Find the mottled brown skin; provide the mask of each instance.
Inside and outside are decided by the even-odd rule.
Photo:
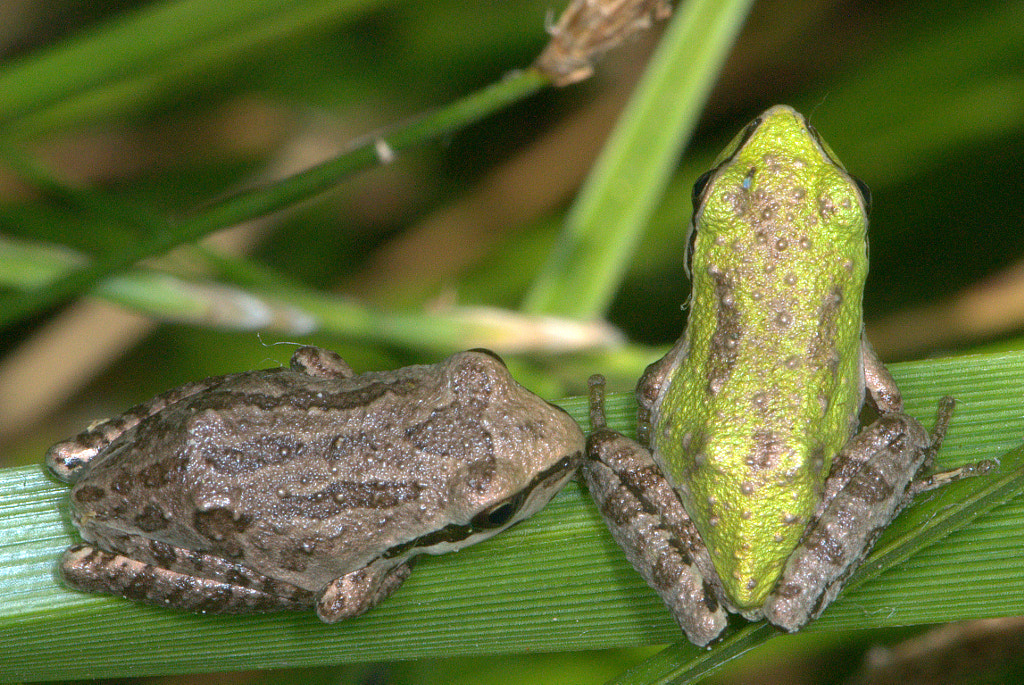
[[[55,474],[75,484],[71,492],[71,516],[87,544],[68,549],[59,570],[71,587],[198,611],[229,613],[315,607],[326,622],[360,614],[391,593],[409,574],[409,561],[415,554],[448,552],[492,535],[535,512],[563,485],[582,458],[582,433],[569,416],[516,384],[498,357],[484,351],[458,353],[441,364],[355,375],[336,354],[309,346],[296,352],[291,367],[214,377],[170,392],[50,449],[46,462]]]

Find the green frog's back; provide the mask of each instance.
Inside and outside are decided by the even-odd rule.
[[[763,602],[801,536],[818,501],[833,458],[850,437],[863,397],[863,373],[861,364],[862,296],[867,269],[865,197],[800,115],[788,108],[776,107],[749,126],[707,177],[695,212],[696,234],[692,254],[693,292],[683,354],[656,407],[651,442],[657,460],[676,487],[708,547],[727,592],[738,609],[756,609]]]

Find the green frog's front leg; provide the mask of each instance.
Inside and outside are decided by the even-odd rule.
[[[961,478],[986,472],[995,466],[988,461],[925,477],[919,475],[930,468],[946,432],[956,402],[946,396],[940,402],[937,422],[930,436],[914,417],[896,412],[886,413],[852,439],[836,457],[826,487],[825,496],[799,545],[788,560],[780,580],[764,604],[765,619],[792,633],[818,616],[836,597],[848,578],[864,559],[879,536],[915,495]]]

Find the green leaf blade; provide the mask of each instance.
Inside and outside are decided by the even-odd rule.
[[[330,626],[320,624],[311,612],[256,616],[198,616],[64,589],[53,573],[62,550],[78,539],[66,516],[66,486],[50,481],[39,466],[0,470],[0,552],[0,679],[8,681],[170,673],[450,656],[592,649],[678,642],[682,635],[656,596],[643,584],[610,538],[586,493],[573,483],[536,517],[507,533],[456,554],[421,560],[408,582],[393,596],[363,617]],[[973,523],[901,562],[904,549],[897,549],[894,568],[843,595],[808,630],[889,626],[1024,613],[1024,571],[1019,553],[1024,529],[1024,505],[1018,497],[992,509]],[[992,446],[1021,439],[1019,387],[1024,387],[1024,353],[937,360],[894,367],[914,414],[928,422],[938,397],[949,392],[962,399],[940,461],[944,467],[999,454]],[[882,539],[877,554],[886,554],[888,544],[911,544],[925,522],[958,515],[950,506],[988,506],[1020,492],[1021,451],[1008,455],[997,473],[956,483],[907,509]],[[615,428],[629,429],[631,396],[621,393],[608,399]],[[585,425],[583,399],[563,403]]]

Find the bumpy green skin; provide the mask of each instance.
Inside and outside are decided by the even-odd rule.
[[[668,369],[651,436],[653,454],[683,500],[708,548],[730,601],[740,610],[760,608],[797,544],[818,501],[833,458],[850,437],[864,396],[861,362],[862,294],[868,267],[865,202],[856,184],[797,112],[781,105],[766,112],[734,140],[709,178],[695,220],[697,234],[692,253],[693,292],[688,326],[676,369]]]

